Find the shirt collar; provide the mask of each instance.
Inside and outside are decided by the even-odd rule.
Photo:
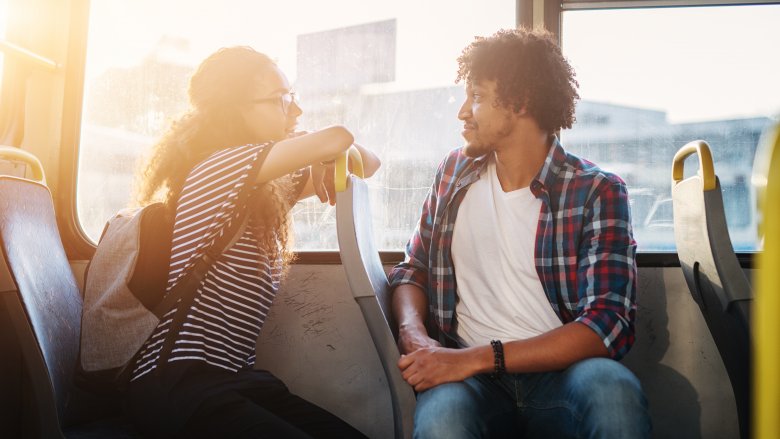
[[[541,168],[532,182],[530,188],[533,194],[538,197],[542,192],[553,186],[566,160],[566,154],[557,136],[552,135],[551,145],[545,160]],[[467,186],[477,179],[488,162],[490,153],[474,159],[468,160],[464,163],[467,167],[463,172],[457,186],[458,188]]]
[[[461,166],[464,166],[463,170],[459,172],[455,171],[459,176],[456,186],[456,191],[469,185],[479,178],[479,176],[488,162],[489,154],[486,154],[476,158],[469,158],[463,154],[461,149],[461,156],[466,159],[461,162]]]
[[[535,196],[539,196],[541,191],[554,186],[555,180],[559,178],[559,174],[565,162],[566,154],[556,135],[553,135],[551,145],[546,158],[540,170],[534,179],[531,184],[531,189]]]

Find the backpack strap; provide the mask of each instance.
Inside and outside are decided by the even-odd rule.
[[[213,264],[220,256],[240,239],[248,223],[249,215],[241,207],[246,201],[250,195],[249,184],[239,192],[236,202],[239,212],[220,237],[216,238],[214,243],[194,265],[188,274],[175,285],[155,307],[152,312],[160,319],[175,306],[178,300],[185,297],[186,293],[190,291],[194,293],[200,285]],[[274,144],[272,142],[262,150],[255,166],[259,170]]]
[[[168,361],[175,342],[174,335],[182,325],[190,304],[194,301],[198,288],[211,267],[222,254],[240,238],[248,223],[249,215],[246,203],[251,194],[251,184],[247,184],[239,192],[236,202],[238,212],[222,235],[216,238],[214,243],[195,264],[191,271],[170,290],[153,312],[160,318],[176,306],[177,301],[181,300],[181,304],[174,315],[167,335],[160,353],[159,362],[156,369],[158,373]],[[275,144],[270,142],[261,152],[255,165],[255,169],[259,172],[269,152]]]
[[[177,302],[181,299],[183,303],[191,303],[194,299],[197,289],[211,266],[223,251],[227,250],[240,239],[248,223],[248,215],[244,215],[243,218],[236,218],[225,232],[194,266],[189,274],[172,288],[161,302],[153,310],[154,314],[160,319],[175,306]],[[109,373],[119,392],[124,393],[131,378],[132,372],[141,350],[141,349],[122,367],[118,369],[112,369]],[[162,365],[166,364],[174,343],[174,337],[167,336],[160,354],[160,363],[157,370],[161,369]],[[180,311],[188,307],[182,307],[174,316],[171,329],[180,326],[181,322],[177,324],[177,320],[183,320],[184,314]],[[231,238],[228,242],[227,238]]]
[[[160,302],[156,305],[152,311],[158,319],[162,319],[162,317],[174,307],[178,300],[187,296],[187,292],[195,292],[205,277],[210,268],[222,253],[234,245],[242,236],[247,226],[249,215],[243,215],[243,218],[238,218],[234,219],[228,228],[194,265],[190,272],[170,290]]]

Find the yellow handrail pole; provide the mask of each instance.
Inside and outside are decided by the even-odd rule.
[[[754,426],[753,430],[755,438],[780,438],[780,374],[780,321],[777,317],[777,312],[780,308],[780,296],[778,288],[780,284],[780,136],[775,136],[774,144],[766,158],[769,162],[768,171],[766,175],[766,189],[761,200],[763,215],[764,251],[758,255],[757,288],[753,309],[755,321],[754,330],[755,347],[754,352]]]
[[[679,150],[678,150],[673,159],[672,174],[673,185],[683,180],[684,176],[684,162],[687,157],[695,153],[699,158],[699,173],[702,178],[704,192],[715,189],[715,174],[712,156],[708,143],[702,140],[696,140],[688,143]]]
[[[45,185],[46,183],[43,167],[41,163],[36,156],[28,152],[15,147],[7,146],[0,146],[0,159],[23,162],[28,165],[32,173],[33,179]]]
[[[39,55],[31,51],[4,40],[0,40],[0,51],[11,57],[15,57],[32,63],[49,71],[56,71],[60,66],[54,61]]]
[[[336,160],[335,171],[335,178],[334,180],[336,192],[344,192],[346,189],[348,170],[347,162],[350,160],[352,164],[352,174],[364,179],[364,170],[361,156],[358,150],[353,145],[345,153],[340,155]]]

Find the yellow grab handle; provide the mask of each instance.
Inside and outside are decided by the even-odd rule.
[[[777,317],[777,311],[780,307],[780,297],[777,287],[780,280],[780,204],[780,134],[768,146],[765,156],[766,160],[766,186],[761,196],[760,205],[762,206],[764,241],[764,251],[757,254],[758,263],[757,276],[757,289],[753,305],[754,367],[754,391],[753,434],[755,438],[780,438],[780,420],[777,415],[777,411],[780,406],[780,378],[777,371],[780,366],[780,321]]]
[[[336,192],[344,192],[346,189],[346,185],[348,173],[347,161],[351,159],[353,167],[352,173],[360,178],[364,178],[364,174],[362,158],[358,150],[353,145],[343,154],[336,159],[335,172],[335,188]]]
[[[699,156],[699,172],[703,181],[703,190],[707,191],[715,189],[715,176],[713,162],[711,153],[708,143],[702,140],[696,140],[688,143],[678,150],[673,159],[672,174],[673,184],[678,183],[683,180],[684,172],[684,160],[689,156],[695,153]]]
[[[751,182],[755,190],[758,212],[766,211],[770,206],[767,206],[767,201],[765,197],[768,183],[768,177],[774,156],[780,155],[780,121],[766,129],[759,140],[759,143],[755,155],[751,178]],[[764,236],[764,226],[762,216],[758,215],[758,237]],[[775,170],[776,173],[780,171]]]
[[[36,156],[28,152],[15,147],[7,146],[0,146],[0,159],[23,162],[31,169],[33,179],[45,185],[46,183],[43,167],[41,163]]]

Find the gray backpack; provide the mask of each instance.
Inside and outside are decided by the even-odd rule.
[[[167,217],[164,206],[159,202],[140,209],[123,209],[108,221],[86,273],[82,320],[81,347],[81,365],[85,373],[120,368],[129,362],[160,321],[154,311],[164,295],[166,285],[172,228],[172,223]]]
[[[240,238],[246,225],[246,217],[236,219],[184,279],[180,280],[166,296],[173,223],[162,204],[156,203],[139,209],[123,209],[108,221],[85,275],[85,288],[83,306],[80,363],[82,371],[88,375],[101,376],[101,381],[125,380],[134,356],[154,330],[162,317],[181,299],[188,304],[193,300],[198,287],[214,261]]]

